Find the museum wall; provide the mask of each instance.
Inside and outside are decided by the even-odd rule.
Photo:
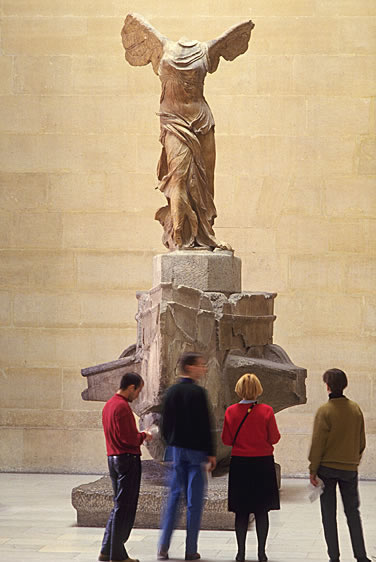
[[[0,471],[74,472],[97,473],[107,470],[100,415],[102,404],[81,401],[80,393],[86,386],[79,369],[114,359],[136,339],[136,291],[151,288],[153,255],[163,252],[161,227],[152,217],[165,200],[156,187],[156,166],[160,151],[158,117],[159,83],[150,66],[137,68],[126,64],[119,34],[127,11],[138,11],[162,33],[173,39],[185,36],[205,41],[216,37],[232,25],[251,17],[256,24],[247,53],[232,62],[221,61],[217,72],[206,79],[205,92],[216,121],[217,164],[216,173],[217,237],[230,243],[243,263],[243,290],[278,292],[274,342],[282,346],[297,365],[307,368],[307,404],[280,412],[277,418],[283,437],[275,452],[284,476],[305,475],[314,411],[327,397],[320,375],[334,365],[347,371],[350,381],[347,396],[358,401],[366,416],[368,446],[360,470],[361,477],[376,478],[375,355],[376,316],[375,175],[376,3],[372,0],[176,0],[127,2],[115,0],[0,0],[0,241]]]

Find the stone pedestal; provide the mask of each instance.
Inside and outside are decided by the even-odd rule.
[[[274,305],[275,293],[257,292],[241,292],[241,261],[228,251],[209,252],[192,250],[159,255],[154,258],[154,288],[137,293],[138,304],[136,344],[126,349],[117,360],[82,370],[82,375],[87,377],[88,388],[83,393],[83,399],[107,401],[117,389],[122,375],[131,371],[140,373],[145,383],[144,390],[131,406],[140,418],[140,429],[146,428],[153,424],[159,427],[161,402],[166,389],[176,381],[179,375],[177,365],[180,355],[186,351],[202,352],[207,359],[208,371],[202,383],[207,389],[215,418],[217,437],[217,475],[225,474],[229,464],[230,448],[223,445],[220,437],[225,409],[238,400],[234,388],[239,377],[248,372],[255,373],[260,379],[264,392],[259,401],[270,404],[275,412],[306,401],[305,384],[306,370],[294,365],[284,350],[273,343]],[[156,498],[155,511],[149,498],[163,497],[164,493],[150,481],[142,486],[138,517],[144,517],[142,525],[148,526],[159,522],[160,503]],[[209,487],[209,499],[204,510],[209,513],[212,505],[217,521],[223,517],[223,525],[227,525],[227,491],[219,499],[218,492],[211,501]],[[153,459],[163,460],[165,446],[161,439],[155,438],[147,445]],[[208,518],[207,512],[202,528],[211,528]],[[113,493],[108,486],[108,498]]]
[[[140,493],[135,523],[135,528],[159,528],[161,516],[168,494],[169,467],[154,461],[142,461],[143,470]],[[107,475],[92,483],[80,485],[72,490],[72,503],[77,511],[77,526],[87,526],[104,527],[113,506],[112,488],[110,479]],[[208,485],[201,528],[213,530],[218,529],[225,529],[230,530],[234,529],[234,514],[227,511],[227,476],[212,478],[209,474]],[[183,503],[180,508],[180,515],[177,528],[185,528],[186,509]]]
[[[228,295],[232,293],[237,293],[241,291],[241,260],[235,257],[232,251],[215,251],[215,252],[200,250],[190,251],[185,250],[158,255],[153,258],[153,288],[163,283],[170,283],[176,286],[181,285],[194,288],[206,292],[220,292]]]
[[[159,528],[161,516],[168,494],[168,483],[170,467],[165,463],[150,460],[142,461],[142,476],[140,493],[135,523],[135,528]],[[78,486],[72,490],[72,505],[77,511],[77,525],[84,527],[105,527],[108,517],[113,506],[112,488],[109,476],[104,476],[96,481]],[[234,514],[227,511],[227,500],[228,476],[214,477],[208,476],[208,482],[201,527],[206,530],[234,530]],[[185,504],[180,505],[180,515],[177,528],[185,528],[186,512]],[[280,488],[280,466],[275,464],[278,484]]]

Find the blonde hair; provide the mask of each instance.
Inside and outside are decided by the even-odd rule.
[[[237,382],[235,387],[235,391],[240,398],[247,400],[256,400],[263,392],[263,388],[258,378],[255,374],[244,374]]]

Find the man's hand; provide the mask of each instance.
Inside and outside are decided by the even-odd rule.
[[[214,456],[208,456],[208,471],[211,472],[215,469],[216,465],[216,457]]]
[[[317,487],[319,484],[319,482],[317,480],[317,475],[315,474],[310,474],[310,482],[313,486]]]
[[[149,431],[144,431],[145,435],[145,439],[144,439],[146,442],[150,442],[153,438],[152,432],[151,434]]]

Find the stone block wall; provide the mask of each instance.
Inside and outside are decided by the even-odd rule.
[[[0,430],[0,470],[63,472],[104,472],[105,454],[100,424],[101,404],[83,402],[79,395],[85,384],[80,368],[114,359],[136,339],[136,291],[152,287],[152,256],[163,251],[160,226],[152,217],[164,199],[157,190],[155,171],[160,149],[158,119],[159,82],[150,67],[132,68],[125,62],[119,33],[127,11],[138,11],[165,35],[175,40],[183,35],[201,40],[212,39],[234,24],[250,16],[256,24],[248,52],[231,63],[222,60],[216,73],[207,77],[205,94],[216,119],[217,162],[215,199],[219,214],[215,227],[219,239],[231,242],[243,264],[243,290],[277,292],[275,342],[284,347],[295,363],[308,368],[308,403],[277,414],[283,437],[275,452],[284,475],[306,474],[306,453],[315,409],[327,397],[320,379],[323,370],[336,365],[350,374],[348,396],[358,400],[366,415],[368,446],[360,472],[363,477],[376,477],[375,361],[376,306],[375,215],[375,169],[376,3],[372,0],[213,0],[171,1],[69,0],[60,3],[41,0],[0,0]]]

